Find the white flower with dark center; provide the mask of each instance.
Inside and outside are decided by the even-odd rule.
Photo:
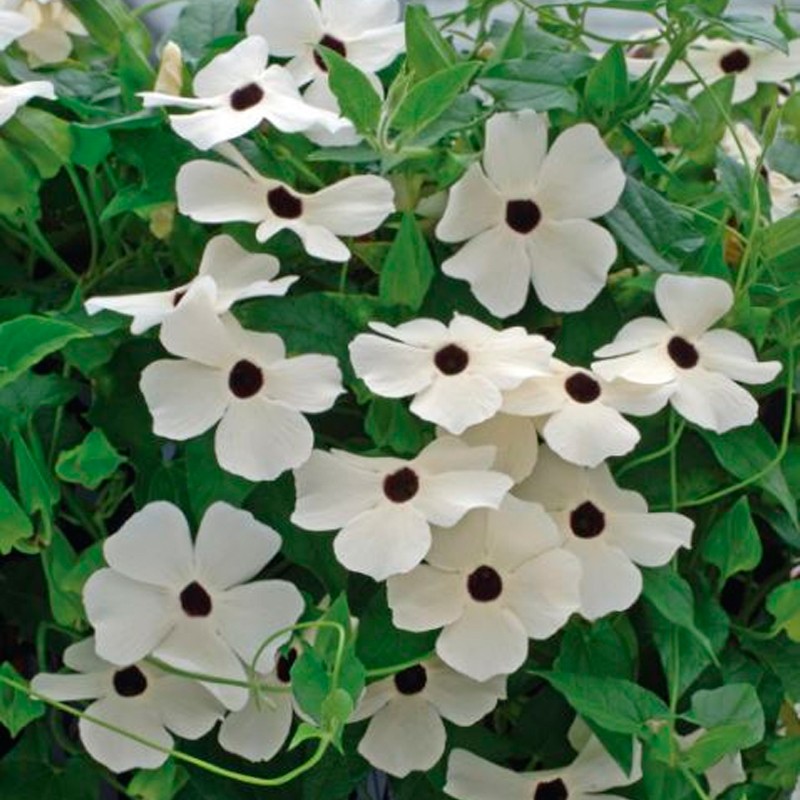
[[[209,731],[224,712],[224,706],[198,682],[168,674],[148,663],[141,662],[121,667],[100,658],[95,651],[95,639],[88,638],[67,648],[63,657],[65,665],[74,670],[73,674],[39,674],[32,679],[31,687],[33,691],[55,701],[93,700],[84,712],[90,716],[153,742],[165,748],[172,748],[174,744],[172,733],[186,739],[198,739]],[[80,737],[90,755],[114,772],[123,772],[136,768],[156,769],[168,759],[167,753],[147,746],[81,717],[78,724]]]
[[[586,619],[594,620],[610,612],[626,610],[635,602],[642,590],[642,577],[638,566],[655,567],[665,565],[680,547],[690,548],[694,524],[690,519],[676,512],[650,513],[644,498],[636,492],[618,488],[606,464],[592,469],[571,464],[563,460],[543,446],[532,475],[513,490],[517,496],[542,504],[561,530],[562,547],[580,560],[583,570],[578,582],[580,593],[580,611]]]
[[[17,40],[20,46],[28,55],[30,63],[35,66],[43,64],[54,64],[66,60],[70,54],[73,46],[70,36],[89,36],[88,32],[79,19],[62,0],[0,0],[0,9],[17,12],[25,16],[29,23],[30,29]]]
[[[360,334],[350,343],[349,350],[355,372],[376,395],[397,398],[414,395],[409,409],[420,418],[437,423],[451,433],[460,434],[468,427],[487,420],[499,411],[503,400],[502,391],[514,388],[531,376],[546,374],[554,346],[540,335],[531,335],[521,326],[498,331],[470,317],[456,314],[448,327],[435,319],[416,319],[394,327],[378,322],[370,323],[370,328],[383,336]]]
[[[168,502],[152,502],[131,517],[118,532],[105,541],[103,551],[108,567],[95,572],[87,581],[83,595],[89,621],[95,629],[97,653],[104,659],[121,666],[132,664],[149,655],[179,669],[223,679],[247,681],[247,669],[267,639],[296,622],[305,607],[302,595],[292,583],[280,580],[251,581],[278,552],[281,544],[279,535],[248,513],[220,501],[207,508],[194,544],[183,512]],[[209,682],[203,684],[230,709],[241,709],[248,700],[248,688]],[[288,633],[264,647],[254,667],[262,672],[270,668]]]
[[[621,379],[648,386],[670,384],[669,403],[684,417],[691,422],[719,433],[754,422],[757,416],[758,406],[752,396],[736,383],[763,384],[773,380],[781,370],[780,361],[759,362],[752,346],[742,335],[723,329],[708,330],[733,307],[734,296],[730,286],[720,278],[679,275],[662,275],[655,284],[656,303],[666,321],[651,317],[637,318],[623,326],[612,343],[598,349],[594,354],[603,360],[592,363],[592,369],[605,380]]]
[[[482,164],[473,164],[451,189],[447,208],[435,231],[438,238],[446,242],[468,242],[441,266],[445,274],[468,281],[477,299],[496,316],[507,317],[523,308],[531,282],[542,303],[555,311],[577,311],[584,308],[600,293],[618,251],[611,233],[590,220],[612,211],[623,190],[626,179],[619,162],[603,142],[595,126],[580,123],[564,131],[547,151],[547,117],[527,111],[495,114],[488,122]]]
[[[268,44],[261,36],[251,36],[217,57],[196,74],[193,85],[196,98],[187,98],[154,92],[140,93],[146,108],[169,106],[196,109],[194,113],[170,116],[172,128],[202,151],[244,135],[265,121],[282,131],[293,133],[320,126],[332,132],[345,128],[349,124],[336,113],[317,108],[304,101],[291,74],[285,68],[276,65],[268,66]]]
[[[358,752],[374,767],[401,779],[413,771],[429,771],[439,760],[445,751],[446,733],[443,718],[461,727],[473,725],[494,709],[498,701],[506,697],[505,678],[499,676],[483,683],[472,680],[454,671],[438,659],[434,658],[401,671],[390,677],[369,685],[349,722],[354,722],[371,717],[369,725],[358,746]]]
[[[179,210],[196,221],[204,223],[247,222],[257,224],[256,237],[262,244],[282,230],[291,230],[300,238],[309,255],[325,260],[342,262],[350,259],[350,252],[339,236],[360,236],[374,231],[394,210],[394,192],[390,183],[381,177],[370,175],[351,176],[311,194],[299,192],[280,181],[260,175],[250,164],[231,148],[224,151],[226,156],[235,161],[237,166],[211,161],[192,161],[182,166],[177,177],[176,187]]]
[[[724,39],[712,39],[701,37],[690,46],[685,58],[694,70],[685,63],[677,63],[665,79],[671,83],[688,83],[697,81],[696,73],[709,85],[730,75],[734,75],[733,103],[741,103],[752,97],[761,83],[776,83],[790,79],[800,74],[800,38],[789,42],[787,54],[761,43],[732,42]]]
[[[654,413],[664,406],[668,399],[669,389],[661,386],[647,387],[619,380],[608,383],[588,370],[572,366],[553,358],[550,363],[551,375],[530,378],[518,387],[504,394],[503,409],[505,413],[547,418],[539,427],[543,437],[551,449],[568,461],[587,466],[596,466],[609,457],[622,455],[631,451],[641,438],[638,429],[625,419],[622,414],[646,415]]]
[[[297,503],[291,519],[294,524],[311,531],[340,530],[334,542],[336,557],[349,570],[366,574],[379,581],[412,569],[422,561],[431,546],[431,524],[446,528],[452,527],[471,509],[498,506],[512,485],[510,477],[490,469],[496,452],[494,447],[473,448],[452,437],[441,437],[430,444],[411,460],[388,457],[366,457],[335,450],[329,453],[316,450],[306,464],[295,472]]]
[[[130,330],[135,334],[140,334],[161,323],[175,311],[192,286],[201,281],[214,283],[208,288],[215,298],[215,312],[219,315],[224,314],[238,301],[254,297],[283,296],[298,278],[294,276],[278,278],[279,261],[271,255],[247,252],[229,235],[220,235],[211,239],[206,246],[200,265],[198,276],[189,282],[167,291],[115,296],[93,297],[85,302],[86,311],[91,315],[103,310],[110,310],[133,317]]]
[[[561,768],[520,773],[503,768],[461,749],[454,749],[450,755],[445,793],[458,800],[594,800],[624,800],[625,795],[612,793],[614,788],[629,786],[640,779],[642,770],[638,766],[628,776],[608,753],[596,737],[592,736],[570,765]]]
[[[441,659],[458,672],[480,681],[518,670],[528,655],[528,639],[547,639],[561,628],[579,607],[580,561],[561,547],[562,537],[553,521],[540,505],[508,496],[497,511],[473,510],[454,530],[437,532],[425,562],[406,575],[392,577],[387,581],[388,601],[396,628],[418,632],[443,628],[436,642],[436,651]]]
[[[20,5],[14,0],[0,0],[0,51],[4,50],[14,41],[32,30],[33,25],[30,19],[25,15],[14,9]]]
[[[161,341],[167,350],[182,360],[165,359],[150,363],[142,373],[140,386],[154,421],[155,434],[181,442],[199,435],[218,424],[215,436],[215,452],[221,468],[253,481],[272,480],[285,471],[299,466],[311,456],[315,433],[303,413],[321,413],[331,408],[342,389],[341,374],[334,356],[308,354],[287,358],[284,343],[278,335],[244,330],[232,316],[217,317],[217,300],[212,286],[200,280],[188,292],[176,311],[162,322]]]
[[[56,100],[54,85],[48,81],[32,81],[10,86],[0,85],[0,125],[6,123],[17,111],[21,107],[36,96],[51,100]]]

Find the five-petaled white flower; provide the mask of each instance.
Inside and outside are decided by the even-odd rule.
[[[436,652],[443,661],[461,673],[479,681],[516,671],[524,662],[528,652],[528,638],[546,639],[563,626],[579,606],[580,561],[561,547],[562,538],[555,523],[540,505],[508,496],[498,510],[474,510],[452,531],[437,531],[425,562],[406,575],[393,576],[387,581],[388,601],[396,627],[417,632],[443,628],[436,642]]]
[[[285,68],[276,65],[268,66],[268,44],[261,36],[251,36],[217,57],[196,74],[193,86],[196,98],[188,98],[154,92],[140,93],[145,107],[173,106],[197,110],[193,113],[169,116],[172,127],[177,133],[200,149],[205,150],[243,135],[266,121],[280,130],[291,133],[306,131],[315,126],[321,126],[332,132],[345,128],[349,124],[337,114],[310,105],[301,97],[294,78]]]
[[[35,97],[40,97],[51,100],[56,99],[55,89],[52,83],[48,81],[32,81],[14,85],[0,85],[0,125],[4,124],[16,113],[19,108]]]
[[[752,97],[761,83],[776,83],[790,79],[800,74],[800,38],[789,42],[787,54],[772,47],[758,43],[733,42],[728,40],[700,37],[688,48],[684,62],[677,63],[670,71],[666,79],[669,83],[688,83],[697,81],[698,74],[706,84],[712,84],[730,75],[734,76],[733,103],[741,103]]]
[[[456,314],[448,327],[436,319],[419,318],[394,327],[378,322],[369,323],[371,329],[383,336],[360,334],[351,343],[349,349],[355,372],[373,392],[381,396],[398,398],[414,395],[410,410],[420,418],[437,423],[450,433],[460,434],[468,427],[489,419],[499,411],[503,401],[502,391],[517,387],[526,378],[547,373],[554,346],[541,336],[528,334],[523,327],[515,327],[498,331],[470,317]]]
[[[611,343],[598,349],[594,354],[603,360],[592,363],[593,370],[606,380],[622,379],[649,386],[669,384],[669,402],[685,419],[721,434],[735,427],[751,424],[757,418],[758,406],[753,397],[736,383],[763,384],[773,380],[781,370],[780,361],[759,362],[751,344],[740,334],[724,329],[708,330],[733,307],[734,293],[726,282],[717,278],[680,275],[662,275],[655,285],[655,300],[666,321],[651,317],[637,318],[624,325]]]
[[[108,566],[92,574],[84,588],[84,601],[89,621],[94,626],[98,656],[123,667],[150,655],[169,665],[195,673],[246,682],[247,668],[258,655],[255,667],[262,672],[272,667],[278,648],[289,636],[279,636],[262,648],[267,639],[296,622],[304,608],[304,600],[295,585],[282,580],[251,581],[278,552],[282,543],[278,534],[248,513],[221,502],[213,503],[204,515],[194,544],[183,512],[171,503],[159,501],[148,504],[105,541],[103,551]],[[247,687],[208,682],[203,684],[229,708],[238,710],[248,701]]]
[[[605,464],[592,469],[569,464],[546,448],[541,447],[537,464],[529,478],[513,490],[517,496],[542,504],[561,530],[562,546],[581,561],[582,573],[578,582],[580,593],[580,611],[586,619],[594,620],[610,612],[626,610],[635,602],[642,590],[642,577],[638,566],[653,567],[665,565],[679,548],[691,546],[693,522],[683,515],[669,512],[650,513],[644,498],[636,492],[619,488]]]
[[[473,448],[450,436],[436,439],[411,460],[388,457],[366,457],[335,450],[329,453],[317,450],[303,467],[295,471],[297,502],[291,520],[297,525],[311,531],[326,531],[341,528],[334,542],[334,550],[339,561],[350,570],[366,574],[379,581],[412,569],[422,561],[431,546],[431,524],[447,528],[454,526],[470,509],[498,506],[512,485],[510,477],[490,470],[495,454],[495,447]]]
[[[22,14],[28,21],[28,30],[17,39],[19,45],[28,55],[29,61],[33,66],[58,63],[68,58],[73,46],[70,36],[89,36],[88,32],[80,20],[67,6],[62,0],[0,0],[0,10]]]
[[[386,179],[372,175],[351,176],[311,194],[298,192],[283,182],[262,176],[232,147],[221,151],[238,166],[210,161],[192,161],[182,166],[177,177],[176,187],[179,210],[198,222],[211,223],[242,221],[257,224],[256,237],[259,242],[265,242],[280,231],[289,229],[299,236],[309,255],[326,260],[343,262],[349,259],[350,251],[339,237],[364,235],[375,230],[394,210],[394,190]]]
[[[142,373],[140,385],[154,421],[155,434],[180,441],[198,436],[218,423],[215,436],[215,452],[221,468],[254,481],[274,479],[288,469],[298,467],[308,459],[313,447],[314,431],[302,413],[320,413],[331,408],[342,389],[341,374],[334,356],[308,354],[287,358],[283,341],[275,334],[244,330],[232,316],[218,317],[214,285],[203,278],[192,286],[174,313],[162,322],[160,339],[167,350],[182,360],[166,359],[149,364]]]
[[[435,233],[444,242],[469,242],[441,265],[445,274],[468,281],[477,299],[496,316],[506,317],[522,309],[531,282],[541,302],[555,311],[577,311],[584,308],[599,294],[618,252],[612,234],[591,220],[613,210],[624,188],[625,178],[619,162],[603,142],[595,126],[583,123],[564,130],[547,152],[547,116],[527,111],[495,114],[486,125],[486,144],[481,165],[475,163],[451,189],[447,207]]]
[[[225,708],[206,688],[192,680],[168,674],[148,663],[142,662],[121,666],[106,661],[95,654],[95,638],[88,638],[67,648],[62,656],[65,665],[76,672],[69,674],[39,673],[31,682],[32,691],[52,700],[61,701],[93,700],[84,713],[90,716],[168,749],[173,748],[174,742],[171,732],[187,739],[196,739],[206,734],[223,715]],[[91,756],[115,772],[124,772],[137,767],[155,769],[167,761],[168,753],[143,744],[81,717],[78,724],[81,740]]]
[[[540,426],[541,433],[550,448],[568,461],[587,466],[596,466],[609,457],[622,455],[632,450],[640,439],[640,432],[622,414],[646,415],[654,413],[664,406],[670,389],[658,386],[651,387],[634,384],[621,380],[607,382],[585,369],[571,366],[557,359],[552,359],[550,363],[551,374],[528,379],[517,388],[504,394],[503,409],[504,413],[546,418]]]
[[[214,281],[215,312],[220,315],[226,312],[238,301],[254,297],[283,296],[298,278],[294,276],[277,278],[280,269],[278,260],[271,255],[247,252],[229,235],[219,235],[210,240],[205,249],[196,278],[171,290],[127,295],[94,297],[85,302],[86,311],[91,315],[103,310],[110,310],[132,317],[131,333],[140,334],[161,323],[175,311],[192,286],[204,279]]]
[[[374,767],[401,778],[416,770],[429,770],[438,762],[445,750],[446,733],[442,718],[462,727],[474,724],[494,709],[498,701],[506,697],[505,677],[499,676],[483,683],[472,680],[454,671],[436,657],[408,668],[368,686],[349,722],[355,722],[370,717],[370,723],[358,746],[358,752]]]

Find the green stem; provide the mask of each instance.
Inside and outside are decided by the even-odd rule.
[[[61,276],[73,283],[80,283],[80,277],[56,251],[44,235],[39,227],[38,223],[31,218],[27,218],[25,221],[31,241],[40,255],[52,265]]]
[[[431,652],[424,655],[400,664],[387,667],[377,668],[366,670],[366,678],[381,678],[393,675],[404,670],[426,661],[434,656],[435,652]]]
[[[685,420],[681,419],[671,435],[667,444],[660,448],[622,465],[616,472],[616,477],[618,478],[630,471],[642,465],[658,459],[665,455],[675,450],[686,425]]]
[[[74,166],[66,163],[65,170],[71,182],[86,222],[90,240],[90,257],[86,272],[87,276],[93,274],[96,268],[100,249],[100,238],[94,209],[87,193]]]
[[[683,775],[692,786],[697,796],[702,800],[711,800],[711,798],[701,785],[694,774],[684,765],[680,765],[680,769]]]

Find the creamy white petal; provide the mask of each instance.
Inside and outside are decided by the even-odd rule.
[[[489,539],[487,535],[488,516],[491,512],[487,509],[475,509],[462,518],[454,527],[447,529],[437,529],[433,538],[433,543],[426,559],[429,564],[445,571],[456,571],[461,574],[467,573],[489,559]]]
[[[514,496],[539,503],[550,513],[560,512],[570,510],[589,496],[591,471],[587,469],[565,461],[546,446],[541,446],[536,466],[530,477],[514,488]]]
[[[671,388],[667,393],[670,397],[675,387],[675,382],[679,376],[679,369],[670,357],[666,346],[651,347],[634,353],[591,363],[593,371],[606,381],[610,382],[619,379],[654,387],[670,384]]]
[[[621,549],[632,561],[643,566],[652,567],[664,565],[670,560],[680,547],[690,548],[694,523],[688,517],[674,513],[622,513],[616,512],[607,516],[608,526],[604,535],[608,541]]]
[[[313,354],[307,354],[294,357],[270,366],[266,379],[265,391],[268,396],[297,410],[309,413],[319,413],[330,409],[338,396],[344,392],[341,373],[336,357]]]
[[[618,379],[610,382],[603,382],[603,396],[605,404],[623,413],[639,416],[648,416],[662,409],[667,403],[672,392],[673,387],[668,384],[658,385],[635,384],[625,380]]]
[[[256,35],[247,37],[230,49],[214,58],[195,75],[193,86],[196,95],[200,97],[211,97],[228,94],[258,79],[266,68],[269,53],[266,39]]]
[[[571,374],[567,371],[562,374],[530,378],[526,380],[517,387],[504,392],[503,399],[503,411],[509,414],[532,416],[551,414],[564,407],[567,403],[567,395],[565,389],[565,378]]]
[[[176,289],[162,292],[153,292],[103,297],[101,296],[88,299],[85,303],[85,309],[89,315],[93,315],[103,310],[108,310],[133,317],[131,332],[135,334],[143,333],[152,327],[161,323],[175,308]]]
[[[342,37],[348,37],[366,31],[391,25],[396,22],[400,14],[400,8],[398,0],[322,0],[321,5],[323,17],[331,32]]]
[[[600,358],[605,358],[628,354],[642,349],[659,346],[667,341],[672,334],[672,330],[663,320],[652,317],[639,317],[625,324],[617,333],[612,342],[597,349],[594,355]]]
[[[563,538],[557,526],[541,505],[507,495],[498,510],[491,510],[486,513],[486,540],[487,552],[491,565],[502,572],[512,572],[527,562],[538,557],[562,544]]]
[[[364,72],[373,73],[383,69],[391,64],[399,54],[405,50],[405,33],[403,24],[400,23],[367,31],[347,42],[347,56],[349,61]]]
[[[0,50],[5,49],[11,42],[29,32],[32,27],[31,21],[24,15],[13,10],[0,10]]]
[[[389,577],[387,581],[387,591],[388,603],[392,611],[394,625],[399,628],[417,632],[436,629],[454,622],[461,616],[465,603],[469,601],[464,577],[459,573],[446,572],[426,564],[421,564],[409,573]]]
[[[110,689],[110,682],[111,674],[107,668],[105,672],[84,674],[61,674],[39,673],[31,681],[30,687],[32,691],[53,700],[62,701],[70,701],[94,699],[105,695]]]
[[[415,507],[421,511],[430,522],[441,527],[450,527],[455,524],[469,511],[476,508],[497,508],[513,485],[512,479],[502,473],[487,471],[459,470],[426,476],[420,483],[419,493],[413,500]]]
[[[96,645],[94,636],[90,636],[66,648],[63,654],[63,659],[64,665],[75,671],[88,673],[89,672],[101,672],[112,667],[110,663],[100,658],[96,652]]]
[[[736,332],[722,329],[705,332],[696,342],[702,366],[709,371],[720,372],[733,380],[751,384],[760,384],[769,382],[780,373],[782,366],[779,361],[759,362],[756,353],[749,341]]]
[[[536,785],[529,777],[498,766],[461,749],[454,749],[451,753],[448,764],[447,781],[444,790],[447,794],[459,800],[531,800]]]
[[[484,376],[467,371],[456,375],[438,375],[432,383],[417,393],[409,408],[416,416],[442,426],[450,433],[459,434],[472,425],[485,421],[498,412],[502,404],[502,394],[495,384]]]
[[[426,318],[418,318],[393,326],[379,322],[369,322],[370,329],[385,336],[398,340],[406,344],[423,348],[437,348],[442,345],[449,343],[451,339],[448,327],[438,320]]]
[[[461,435],[462,440],[471,446],[495,445],[498,452],[491,468],[510,476],[516,484],[529,476],[535,466],[538,454],[538,437],[536,428],[532,420],[525,417],[499,413],[492,418],[468,429]]]
[[[676,333],[691,338],[698,336],[704,332],[728,312],[733,305],[733,292],[728,283],[718,278],[702,276],[672,275],[661,275],[656,283],[655,294],[656,302],[665,319]]]
[[[474,681],[454,671],[436,659],[424,664],[427,674],[427,681],[425,689],[426,698],[434,705],[442,717],[460,726],[468,726],[476,723],[495,708],[499,700],[506,697],[505,685],[506,681],[504,676],[498,676],[486,682]]]
[[[456,437],[448,436],[441,436],[433,441],[422,450],[412,462],[413,467],[425,474],[435,474],[441,472],[449,472],[455,470],[481,470],[490,468],[495,455],[495,449],[489,446],[481,447],[471,447]]]
[[[631,785],[641,778],[641,768],[640,764],[641,752],[639,745],[635,743],[634,768],[629,775],[621,768],[595,736],[591,736],[571,765],[563,771],[566,782],[582,791],[593,794],[613,788]]]
[[[293,717],[291,695],[272,693],[259,700],[251,698],[242,710],[229,713],[224,720],[219,731],[219,744],[226,750],[253,762],[270,760],[279,752],[289,735]]]
[[[259,0],[248,20],[246,27],[248,34],[262,36],[267,40],[274,55],[285,58],[297,55],[306,48],[318,42],[323,36],[322,18],[318,5],[312,0],[294,0],[289,7],[284,0]]]
[[[176,181],[176,190],[179,211],[198,222],[211,223],[240,221],[254,223],[260,223],[267,214],[266,187],[235,167],[211,161],[195,160],[183,165],[179,170]]]
[[[678,379],[676,389],[670,401],[676,411],[689,421],[718,433],[723,433],[733,428],[751,424],[757,419],[758,405],[752,395],[725,375],[708,371],[698,366],[681,374]]]
[[[486,124],[486,146],[483,158],[483,165],[487,175],[506,200],[530,198],[544,161],[547,148],[547,116],[527,109],[522,111],[499,113],[492,116]]]
[[[411,346],[369,334],[360,334],[349,344],[349,351],[354,370],[373,392],[384,397],[400,398],[414,394],[430,384],[436,374],[430,350]]]
[[[49,81],[33,81],[10,86],[0,86],[0,126],[10,119],[20,107],[35,97],[40,97],[52,100],[56,98],[54,87]]]
[[[375,230],[395,209],[393,188],[386,179],[370,175],[360,175],[346,178],[330,186],[304,198],[304,217],[308,224],[321,226],[338,235],[359,236]]]
[[[351,255],[350,250],[339,238],[326,227],[322,225],[313,225],[301,220],[287,223],[285,227],[294,232],[301,240],[308,254],[316,258],[323,260],[338,262],[348,261]],[[259,237],[260,242],[267,240]]]
[[[224,713],[224,706],[205,688],[200,684],[188,679],[176,676],[166,675],[153,682],[151,690],[151,699],[158,711],[164,725],[171,731],[181,737],[192,740],[200,738],[211,730]]]
[[[446,210],[436,228],[436,235],[439,240],[446,242],[459,242],[473,237],[504,222],[505,201],[485,175],[479,164],[476,163],[470,166],[462,178],[450,188]]]

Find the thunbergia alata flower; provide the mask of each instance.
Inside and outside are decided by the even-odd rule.
[[[645,499],[639,493],[618,488],[606,464],[591,469],[570,464],[542,446],[537,464],[530,477],[513,489],[515,495],[541,504],[555,521],[561,533],[561,546],[581,560],[582,572],[578,582],[580,594],[580,613],[588,619],[594,620],[612,611],[621,611],[630,607],[641,594],[643,582],[639,566],[654,567],[666,564],[680,547],[690,548],[694,524],[688,517],[672,512],[649,512]]]
[[[522,309],[531,282],[541,303],[556,311],[577,311],[586,307],[600,292],[618,252],[612,235],[592,220],[614,209],[626,182],[620,163],[604,143],[596,127],[583,123],[564,130],[548,150],[546,116],[527,111],[494,114],[486,124],[486,144],[481,163],[474,163],[450,191],[447,208],[435,231],[438,238],[445,242],[468,242],[441,266],[444,274],[467,281],[477,299],[497,317],[506,317]]]
[[[6,123],[17,111],[20,107],[36,97],[52,100],[56,99],[54,85],[48,81],[32,81],[15,85],[0,85],[0,125]]]
[[[269,638],[296,622],[305,605],[299,590],[290,582],[279,580],[252,580],[280,550],[280,536],[249,513],[219,501],[210,506],[204,515],[194,544],[182,510],[169,503],[160,501],[150,503],[126,521],[120,530],[105,541],[103,551],[108,566],[92,574],[84,588],[84,601],[89,621],[94,626],[98,656],[123,667],[150,655],[180,670],[246,682],[250,663],[259,655],[254,667],[261,672],[273,666],[277,651],[289,635],[279,636],[262,648]],[[209,682],[203,684],[231,710],[241,709],[249,699],[246,687]]]
[[[656,283],[655,300],[665,320],[652,317],[640,317],[625,324],[611,343],[598,349],[594,355],[603,360],[592,363],[592,369],[605,380],[622,379],[647,386],[669,385],[668,400],[678,413],[691,422],[719,433],[754,422],[758,412],[758,406],[752,395],[736,383],[761,384],[772,381],[782,369],[779,361],[759,362],[751,344],[738,333],[723,329],[708,330],[733,307],[734,296],[729,284],[718,278],[681,275],[661,275]]]
[[[436,657],[402,670],[391,676],[369,685],[349,721],[353,723],[370,717],[370,723],[358,746],[358,752],[373,766],[397,777],[404,777],[413,771],[429,770],[438,762],[445,750],[446,733],[442,718],[462,727],[474,724],[494,709],[498,702],[506,697],[505,677],[499,676],[482,683],[458,674]]]
[[[296,525],[311,531],[340,530],[334,541],[335,556],[348,569],[369,575],[376,580],[411,570],[426,556],[431,545],[431,524],[447,528],[454,526],[470,509],[498,506],[513,483],[508,476],[490,469],[496,453],[493,447],[473,448],[452,437],[441,437],[430,444],[411,460],[388,457],[365,457],[337,450],[328,453],[316,449],[306,464],[295,472],[297,503],[291,519]]]
[[[58,674],[40,673],[34,677],[31,684],[32,690],[52,700],[61,701],[92,700],[85,711],[87,715],[169,749],[175,745],[172,733],[186,739],[197,739],[206,734],[224,714],[224,706],[202,685],[192,680],[168,674],[149,663],[141,662],[121,666],[100,658],[95,652],[95,639],[91,637],[68,647],[63,654],[64,664],[75,672]],[[169,753],[143,744],[82,717],[77,724],[81,740],[90,755],[114,772],[123,772],[136,768],[156,769],[166,762]]]
[[[349,124],[337,114],[310,105],[301,97],[294,78],[285,68],[277,65],[268,66],[269,51],[266,40],[259,36],[251,36],[213,60],[196,74],[193,85],[196,98],[189,98],[154,92],[141,92],[145,107],[171,106],[195,109],[194,113],[170,116],[171,125],[178,134],[203,150],[244,135],[265,121],[283,131],[291,133],[305,131],[318,125],[336,133]]]
[[[18,44],[27,54],[30,62],[33,66],[54,64],[67,60],[73,48],[71,36],[85,37],[89,35],[79,18],[67,6],[62,0],[0,0],[0,11],[15,12],[24,16],[29,24],[29,29],[17,39]]]
[[[528,334],[524,328],[516,327],[498,331],[470,317],[456,314],[448,327],[434,319],[419,318],[394,327],[378,322],[370,323],[370,328],[381,336],[360,333],[349,346],[352,363],[357,374],[375,394],[386,397],[414,396],[409,409],[420,418],[434,422],[452,434],[460,434],[468,427],[488,419],[499,411],[503,401],[502,391],[519,386],[525,378],[546,374],[554,346],[541,336]]]
[[[115,296],[100,296],[89,299],[85,304],[87,312],[91,315],[103,310],[109,310],[132,317],[131,333],[140,334],[161,323],[176,310],[191,288],[203,278],[210,279],[214,282],[215,312],[220,315],[228,311],[238,301],[255,297],[282,296],[286,294],[293,283],[299,279],[295,276],[277,278],[280,267],[277,259],[267,254],[247,252],[229,235],[219,235],[211,239],[205,248],[196,278],[173,289],[164,291]]]
[[[320,413],[331,408],[342,389],[341,374],[335,357],[313,353],[287,358],[283,341],[278,335],[244,330],[232,316],[218,317],[214,285],[203,278],[190,289],[175,312],[162,322],[161,340],[167,350],[181,359],[157,360],[146,367],[139,383],[153,418],[155,434],[180,441],[196,437],[217,424],[214,447],[221,468],[254,481],[274,479],[286,470],[298,467],[311,456],[315,433],[303,413]]]
[[[436,652],[442,660],[458,672],[480,681],[517,670],[527,658],[529,638],[546,639],[560,629],[579,607],[580,561],[560,546],[563,540],[555,523],[540,505],[508,496],[498,510],[474,510],[452,531],[437,531],[425,562],[407,574],[388,578],[388,601],[396,627],[417,632],[444,628],[436,641]]]

